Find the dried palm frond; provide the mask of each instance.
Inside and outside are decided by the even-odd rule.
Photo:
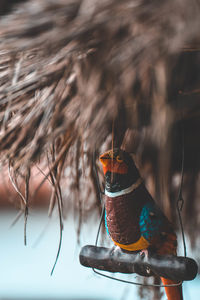
[[[200,124],[199,84],[200,54],[199,20],[200,2],[192,0],[145,1],[141,0],[106,0],[101,2],[93,0],[45,0],[28,0],[9,4],[5,2],[1,3],[0,38],[0,151],[2,164],[10,162],[14,172],[23,173],[40,160],[45,160],[50,169],[46,175],[53,185],[52,208],[56,197],[61,201],[60,192],[60,181],[66,188],[66,194],[76,194],[75,198],[71,197],[81,213],[87,207],[93,209],[95,204],[95,194],[99,193],[94,179],[92,152],[111,146],[112,130],[114,133],[114,144],[135,153],[144,175],[152,180],[150,186],[156,198],[164,208],[169,217],[173,217],[178,188],[176,175],[180,174],[183,146],[185,150],[185,183],[184,187],[185,205],[185,221],[192,238],[200,224],[197,186],[200,163],[199,154],[200,144],[197,130]],[[68,181],[62,181],[64,168]],[[191,215],[195,216],[190,227]],[[181,141],[184,131],[184,147]]]

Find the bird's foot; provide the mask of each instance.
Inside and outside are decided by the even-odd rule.
[[[145,259],[145,262],[148,262],[149,252],[151,252],[147,249],[143,249],[145,250],[141,250],[139,253],[142,258],[143,262]],[[145,268],[146,272],[146,276],[150,276],[153,275],[153,274],[149,266],[146,266]]]
[[[144,249],[139,252],[139,253],[142,257],[143,258],[148,258],[149,252],[147,249]]]
[[[122,250],[121,249],[119,246],[114,245],[111,249],[110,255],[111,254],[112,255],[117,252]]]

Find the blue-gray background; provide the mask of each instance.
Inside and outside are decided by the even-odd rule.
[[[79,263],[79,256],[80,246],[77,245],[76,228],[76,224],[71,217],[66,220],[64,225],[63,240],[60,256],[55,270],[53,276],[49,276],[55,259],[59,240],[59,225],[57,216],[55,214],[49,222],[46,211],[30,211],[27,228],[27,247],[23,243],[23,216],[13,227],[9,227],[18,212],[4,210],[0,212],[0,274],[0,300],[22,299],[50,299],[86,299],[90,300],[94,299],[119,300],[138,300],[137,291],[135,286],[127,285],[97,276],[90,269],[82,267]],[[83,227],[81,237],[81,246],[94,243],[97,225],[94,221],[86,221]],[[193,282],[184,282],[184,299],[189,300],[200,300],[200,282],[197,277]],[[136,276],[132,276],[128,278],[136,281]]]

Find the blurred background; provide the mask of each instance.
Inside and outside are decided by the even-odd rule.
[[[11,1],[1,0],[0,5],[0,191],[0,247],[1,251],[0,270],[0,299],[120,299],[166,299],[158,289],[138,288],[98,277],[91,270],[80,266],[78,257],[82,245],[94,243],[101,209],[101,204],[94,166],[96,163],[102,188],[103,175],[97,159],[99,154],[113,147],[119,147],[132,153],[142,176],[150,192],[180,235],[180,227],[176,209],[182,173],[183,177],[182,193],[184,201],[182,216],[187,243],[188,254],[199,262],[200,198],[200,141],[199,137],[200,119],[200,17],[200,0],[168,0],[164,1],[130,0],[15,0]],[[199,299],[200,286],[197,278],[191,282],[184,282],[184,299]],[[60,255],[54,273],[50,276],[56,257],[60,238],[60,226],[64,223],[63,238]],[[179,238],[179,254],[183,254],[182,243]],[[102,243],[108,243],[106,235],[102,233]],[[144,281],[142,277],[130,276],[134,280]],[[24,247],[24,230],[28,244]]]

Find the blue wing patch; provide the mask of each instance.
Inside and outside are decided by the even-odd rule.
[[[139,222],[141,234],[147,241],[151,241],[151,239],[160,233],[165,223],[165,218],[160,209],[153,203],[148,203],[144,205],[141,212]]]
[[[109,236],[110,236],[107,224],[106,215],[106,211],[105,214],[105,225],[106,231],[108,235]]]

